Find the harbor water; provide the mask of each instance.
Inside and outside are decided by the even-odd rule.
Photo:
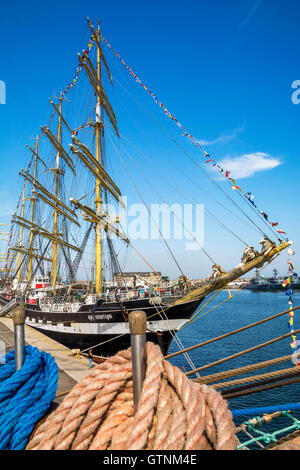
[[[288,298],[284,292],[252,292],[248,290],[242,290],[235,295],[235,291],[232,291],[233,298],[214,309],[212,309],[228,297],[228,291],[223,291],[200,312],[198,320],[183,328],[179,333],[179,337],[184,347],[188,347],[226,333],[289,309]],[[290,331],[288,325],[289,316],[287,314],[280,317],[242,332],[200,348],[188,353],[195,367],[200,367],[285,334]],[[300,402],[300,383],[290,385],[241,397],[230,399],[229,403],[231,410]],[[292,353],[291,338],[287,338],[275,343],[200,372],[201,376],[207,375],[248,365],[287,355]],[[286,368],[293,367],[293,362],[289,360],[283,363],[249,373],[249,375],[255,375]],[[286,418],[280,418],[263,427],[268,431],[275,430],[276,426],[285,427],[292,423]],[[181,355],[170,359],[173,364],[187,371],[192,369],[182,355]],[[294,329],[300,328],[300,311],[296,310],[294,320]],[[293,296],[294,307],[300,304],[300,291],[294,291]],[[178,347],[173,339],[169,353],[177,351]],[[300,411],[291,413],[300,420]],[[237,425],[251,416],[237,420]],[[297,338],[300,347],[300,334]],[[230,378],[231,381],[241,376]]]

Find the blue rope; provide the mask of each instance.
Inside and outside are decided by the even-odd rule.
[[[25,347],[25,356],[24,363],[21,369],[17,371],[15,369],[15,352],[11,351],[7,353],[2,364],[0,363],[0,450],[21,450],[25,449],[27,442],[36,423],[43,417],[53,401],[55,397],[58,384],[58,368],[54,359],[51,355],[29,345]]]
[[[278,405],[262,407],[250,408],[234,410],[231,410],[232,414],[234,418],[239,417],[239,418],[245,416],[252,416],[261,415],[265,413],[271,413],[279,411],[296,410],[300,410],[300,403],[289,403],[291,404],[282,405]]]

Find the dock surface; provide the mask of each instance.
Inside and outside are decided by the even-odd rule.
[[[89,373],[88,362],[85,358],[72,356],[71,350],[57,342],[30,327],[25,324],[25,342],[39,349],[51,354],[54,358],[59,369],[59,377],[56,402],[59,403],[64,399],[64,393],[72,389],[76,383],[80,381]],[[4,342],[6,353],[13,349],[14,349],[14,329],[13,320],[10,318],[0,318],[0,341]]]

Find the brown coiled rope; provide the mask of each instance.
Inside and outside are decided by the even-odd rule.
[[[232,416],[225,401],[219,393],[212,388],[192,382],[180,370],[163,359],[160,348],[149,341],[146,345],[146,374],[137,410],[134,415],[131,349],[120,352],[96,367],[79,383],[71,391],[57,409],[52,412],[44,421],[37,425],[28,442],[27,450],[153,450],[199,450],[203,449],[230,450],[236,449],[237,443]]]

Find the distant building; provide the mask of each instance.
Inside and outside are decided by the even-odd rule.
[[[125,285],[128,287],[134,287],[148,285],[146,284],[153,285],[158,283],[161,277],[161,272],[153,273],[155,272],[125,272],[121,273],[116,273],[114,276],[114,284],[121,287]]]

